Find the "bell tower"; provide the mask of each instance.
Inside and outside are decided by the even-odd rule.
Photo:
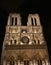
[[[5,35],[3,45],[2,52],[1,65],[50,65],[49,56],[47,48],[47,45],[45,39],[43,35],[43,29],[40,23],[40,19],[38,14],[29,14],[27,24],[27,26],[22,26],[21,22],[21,18],[20,14],[12,13],[13,14],[9,14],[8,19],[8,23],[7,23]]]

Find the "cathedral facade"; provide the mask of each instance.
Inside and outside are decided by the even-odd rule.
[[[2,49],[2,52],[1,65],[50,65],[49,58],[49,54],[48,53],[46,41],[45,41],[43,33],[43,29],[40,23],[40,19],[38,14],[29,14],[27,24],[26,26],[22,26],[21,19],[21,18],[20,14],[12,13],[14,14],[9,14],[8,18],[8,22],[7,23],[5,35]]]

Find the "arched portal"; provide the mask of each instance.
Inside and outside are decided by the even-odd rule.
[[[14,58],[12,55],[10,58],[9,65],[15,65]]]

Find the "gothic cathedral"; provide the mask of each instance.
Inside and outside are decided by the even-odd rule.
[[[2,49],[2,52],[1,65],[50,65],[49,56],[48,52],[47,47],[46,41],[45,41],[43,33],[43,29],[40,23],[40,19],[38,14],[29,14],[27,24],[26,26],[22,26],[20,14],[12,13],[14,14],[9,14],[8,18],[8,22],[7,23],[5,35]]]

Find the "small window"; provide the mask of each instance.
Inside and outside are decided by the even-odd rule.
[[[16,44],[16,40],[14,40],[15,45]]]
[[[35,41],[34,39],[34,44],[40,44],[40,41],[36,39]]]
[[[33,18],[31,18],[32,23],[32,27],[34,25],[33,20]]]
[[[14,18],[12,17],[11,21],[11,25],[15,24],[14,23]]]
[[[37,26],[37,23],[35,18],[34,17],[35,26]]]
[[[11,45],[12,44],[12,40],[10,40]]]
[[[37,26],[37,23],[35,18],[33,18],[35,19],[31,18],[32,26],[35,26],[33,25]]]
[[[15,25],[17,25],[17,18],[15,18]]]

